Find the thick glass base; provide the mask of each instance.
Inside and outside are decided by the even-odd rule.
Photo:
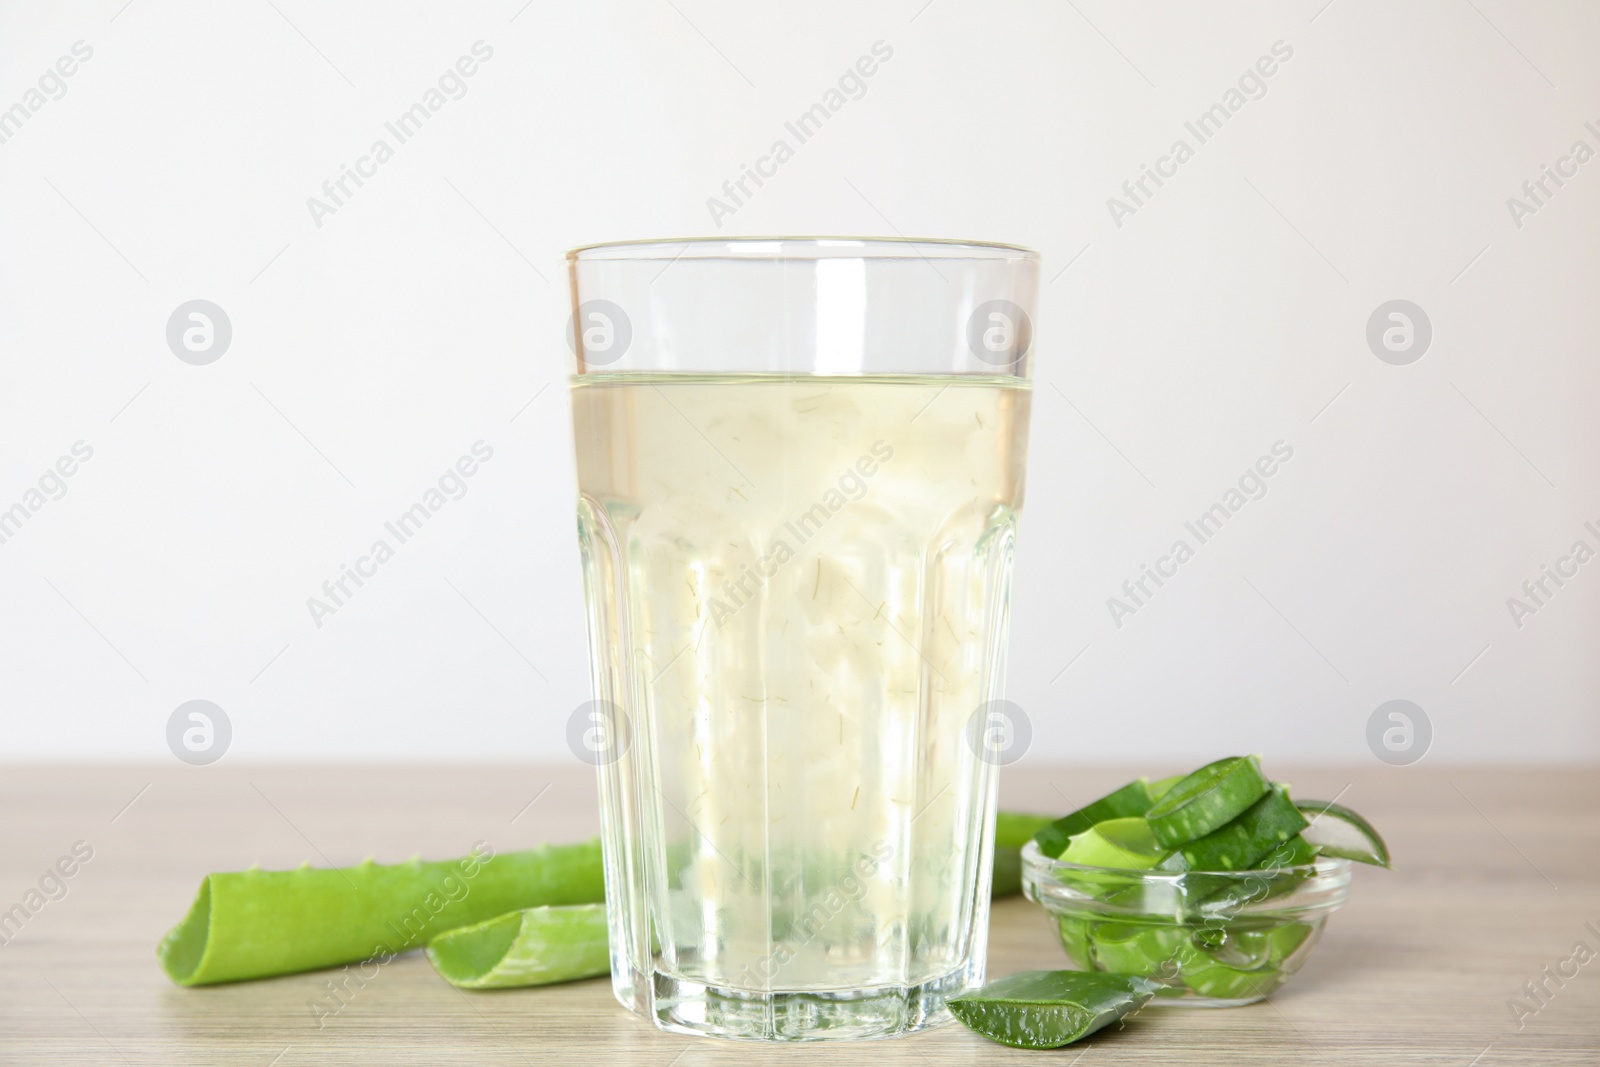
[[[666,1031],[737,1040],[791,1042],[887,1038],[947,1024],[952,1019],[945,1005],[946,1000],[980,984],[968,967],[919,985],[882,987],[846,992],[765,992],[715,987],[679,980],[659,972],[655,975],[654,1024]]]

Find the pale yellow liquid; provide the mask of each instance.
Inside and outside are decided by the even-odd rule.
[[[970,963],[986,912],[982,821],[992,801],[993,771],[969,742],[969,721],[998,692],[1011,548],[1021,502],[1030,389],[1008,378],[592,375],[573,381],[582,540],[598,690],[632,718],[627,754],[601,771],[610,874],[624,917],[613,947],[640,982],[654,969],[680,980],[749,991],[816,991],[916,985],[949,975]]]

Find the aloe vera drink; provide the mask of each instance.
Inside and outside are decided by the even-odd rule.
[[[880,1033],[941,990],[960,991],[982,978],[971,939],[981,938],[988,894],[984,837],[994,775],[967,741],[969,720],[991,695],[1001,660],[1010,559],[1022,490],[1030,391],[1026,380],[996,376],[653,375],[618,373],[575,377],[572,394],[591,641],[603,683],[625,695],[627,742],[610,767],[609,824],[629,838],[615,843],[630,917],[624,967],[648,963],[656,1004],[718,992],[723,1027],[783,1032],[787,1010],[794,1025]],[[843,990],[865,1000],[830,1022],[824,995]],[[745,995],[766,1021],[739,1019]]]
[[[1027,717],[1002,699],[1010,566],[1022,495],[1039,256],[1015,245],[902,239],[707,237],[585,246],[567,254],[579,521],[594,699],[568,720],[568,744],[597,764],[613,988],[620,1002],[667,1030],[770,1042],[895,1036],[949,1021],[947,999],[983,984],[997,769],[1026,750]]]

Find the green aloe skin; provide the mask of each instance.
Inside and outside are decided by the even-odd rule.
[[[1230,871],[1256,869],[1267,855],[1296,836],[1309,825],[1282,785],[1274,785],[1267,793],[1221,827],[1178,848],[1157,865],[1164,870]]]
[[[1074,1042],[1124,1017],[1150,1000],[1157,984],[1135,977],[1088,971],[1029,971],[1007,976],[948,1002],[952,1014],[967,1027],[998,1043],[1022,1049],[1050,1049]]]
[[[523,909],[480,923],[451,930],[431,940],[426,953],[438,973],[457,987],[473,989],[508,988],[551,984],[599,976],[609,972],[608,928],[604,904],[589,904]]]
[[[1270,791],[1270,784],[1261,771],[1258,756],[1227,758],[1202,767],[1174,784],[1166,794],[1143,813],[1156,839],[1166,848],[1178,848],[1221,828]]]
[[[531,907],[601,903],[604,899],[603,872],[599,840],[579,844],[542,847],[496,855],[482,846],[463,859],[425,863],[419,860],[387,866],[368,861],[354,867],[267,872],[258,869],[207,875],[187,916],[164,937],[157,954],[170,979],[182,986],[205,985],[300,972],[393,955],[423,945],[446,931]]]
[[[1351,809],[1330,801],[1306,800],[1298,802],[1299,811],[1311,822],[1300,836],[1324,854],[1387,868],[1391,865],[1386,844],[1371,824]]]

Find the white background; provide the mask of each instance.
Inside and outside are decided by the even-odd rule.
[[[1029,491],[1017,571],[1009,694],[1033,719],[1032,760],[1204,760],[1238,748],[1296,760],[1368,760],[1367,718],[1386,699],[1415,700],[1433,721],[1432,761],[1593,759],[1600,755],[1600,562],[1589,563],[1519,629],[1505,603],[1600,520],[1595,406],[1600,160],[1589,163],[1519,228],[1506,201],[1581,138],[1600,150],[1600,6],[1582,2],[1311,0],[1290,3],[836,2],[772,6],[707,0],[452,4],[112,1],[96,4],[0,4],[0,109],[14,105],[80,39],[94,54],[0,149],[0,503],[9,508],[79,439],[94,455],[0,550],[0,758],[167,760],[166,719],[183,700],[215,700],[233,720],[231,760],[566,760],[565,723],[588,689],[574,521],[562,251],[583,242],[696,234],[845,233],[957,237],[1022,242],[1045,254]],[[1105,602],[1280,439],[1294,459],[1136,615],[1115,626]],[[320,629],[305,603],[480,439],[495,455],[438,516]],[[881,39],[894,56],[719,232],[705,205]],[[1294,56],[1138,212],[1115,225],[1106,200],[1161,154],[1279,40]],[[494,55],[347,203],[317,226],[306,205],[480,39]],[[208,367],[179,362],[164,339],[169,314],[196,297],[217,302],[232,320],[232,346]],[[1435,337],[1420,362],[1392,367],[1366,346],[1368,315],[1396,297],[1426,309]]]

